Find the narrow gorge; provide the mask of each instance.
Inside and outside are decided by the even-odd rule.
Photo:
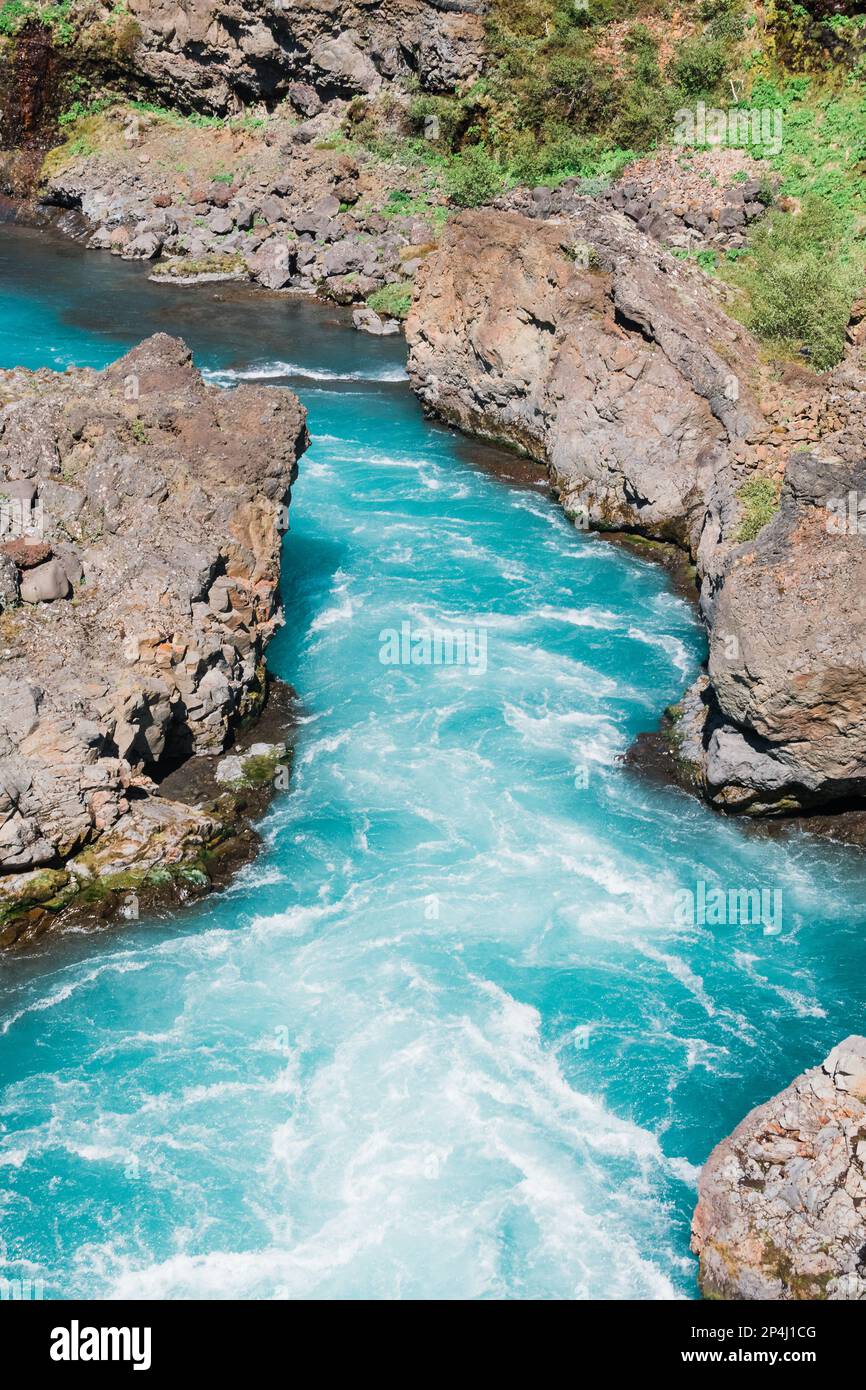
[[[861,500],[866,486],[863,27],[856,6],[759,9],[742,0],[579,7],[415,0],[282,7],[256,0],[5,1],[0,11],[0,1156],[5,1182],[0,1290],[33,1279],[50,1299],[424,1299],[857,1302],[866,1298],[863,980],[866,976],[866,621]],[[676,143],[684,121],[716,114],[736,138]]]

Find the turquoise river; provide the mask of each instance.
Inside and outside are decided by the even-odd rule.
[[[744,1114],[862,1024],[866,976],[866,881],[858,853],[793,828],[772,837],[719,817],[690,797],[622,767],[619,757],[691,680],[704,653],[699,622],[660,569],[569,525],[540,482],[526,481],[513,462],[425,421],[405,380],[403,342],[355,334],[342,312],[292,299],[151,284],[144,270],[32,232],[0,227],[0,366],[103,365],[150,331],[180,333],[218,385],[248,378],[292,386],[307,404],[313,445],[302,461],[284,554],[285,625],[269,651],[271,668],[296,687],[303,707],[292,780],[263,821],[264,851],[229,888],[173,918],[55,939],[0,963],[0,1277],[44,1281],[45,1297],[262,1298],[660,1298],[697,1296],[688,1231],[699,1164]],[[404,625],[469,630],[487,646],[477,667],[382,664],[382,633]],[[698,886],[781,891],[783,918],[769,928],[684,921],[677,892]]]

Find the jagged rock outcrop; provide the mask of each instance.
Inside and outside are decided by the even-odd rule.
[[[698,1205],[693,1220],[692,1247],[700,1261],[699,1281],[705,1296],[730,1299],[777,1300],[807,1299],[866,1300],[866,1037],[852,1036],[835,1048],[823,1064],[804,1073],[776,1097],[753,1110],[734,1132],[714,1149],[700,1176]]]
[[[192,755],[222,751],[240,721],[260,710],[266,694],[263,654],[276,620],[280,535],[297,458],[307,444],[305,412],[291,391],[243,387],[228,393],[205,385],[183,342],[160,333],[101,372],[0,372],[0,551],[16,577],[0,621],[0,919],[28,894],[32,874],[58,867],[111,832],[116,841],[146,842],[145,817],[175,822],[174,849],[185,834],[206,840],[209,828],[189,808],[149,807],[161,775]],[[114,868],[125,859],[116,848]]]
[[[155,96],[166,105],[226,115],[263,102],[270,108],[288,95],[306,115],[315,116],[320,100],[374,93],[394,78],[415,77],[427,91],[447,91],[478,74],[483,54],[483,0],[350,0],[346,3],[283,4],[278,0],[132,0],[122,9],[99,0],[75,0],[64,17],[66,32],[63,45],[74,65],[107,78],[122,78],[125,89]]]
[[[859,601],[865,539],[856,527],[842,535],[829,533],[827,499],[865,488],[866,434],[861,371],[850,361],[822,381],[800,372],[786,404],[774,396],[755,344],[721,309],[706,278],[672,257],[620,215],[585,199],[566,217],[538,222],[515,213],[481,210],[460,215],[420,273],[420,290],[407,324],[410,378],[425,407],[460,428],[517,446],[546,465],[566,511],[582,526],[630,530],[683,545],[697,564],[701,607],[710,632],[710,680],[693,689],[679,734],[695,779],[721,808],[755,813],[789,811],[866,793],[866,685],[861,676],[866,645],[866,606]],[[750,481],[777,492],[788,469],[779,513],[751,544],[742,541]]]
[[[415,75],[428,90],[448,90],[477,72],[481,60],[483,6],[479,0],[374,0],[370,3],[284,5],[261,0],[130,0],[129,9],[142,34],[134,54],[134,68],[159,91],[177,102],[219,112],[230,109],[239,102],[274,101],[286,95],[291,83],[307,84],[323,97],[371,93],[396,76]]]

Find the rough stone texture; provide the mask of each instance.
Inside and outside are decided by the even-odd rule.
[[[729,445],[761,437],[767,427],[749,383],[758,375],[758,358],[749,336],[718,309],[701,281],[624,219],[586,200],[569,220],[534,223],[515,213],[465,212],[446,229],[441,248],[421,272],[421,291],[407,324],[410,377],[424,404],[458,426],[510,442],[547,463],[566,510],[594,525],[637,529],[699,549],[707,567],[719,542],[706,525],[707,508],[712,505],[722,529],[738,510],[733,498],[736,481]]]
[[[132,57],[132,70],[172,103],[220,112],[236,110],[240,103],[263,100],[272,103],[289,94],[306,114],[315,115],[317,98],[374,92],[392,78],[416,75],[424,88],[445,92],[479,72],[483,51],[483,6],[480,0],[351,0],[346,4],[277,5],[254,0],[129,0],[128,10],[141,29]]]
[[[581,197],[594,193],[609,206],[625,213],[640,229],[664,245],[687,250],[739,248],[746,243],[749,226],[763,216],[778,179],[770,187],[764,168],[743,151],[727,148],[696,152],[688,162],[682,162],[680,148],[658,150],[634,162],[613,185],[604,179],[571,177],[554,189],[544,186],[514,189],[496,200],[495,207],[519,212],[536,220],[570,214]]]
[[[776,1300],[809,1299],[866,1300],[866,1037],[852,1036],[833,1050],[823,1065],[806,1072],[776,1097],[751,1112],[732,1134],[715,1148],[701,1173],[698,1204],[693,1221],[692,1247],[700,1261],[700,1284],[704,1295],[729,1299]]]
[[[410,377],[426,408],[463,429],[514,445],[546,464],[564,507],[578,524],[634,531],[684,545],[695,561],[710,638],[710,682],[690,700],[687,758],[695,781],[720,808],[757,813],[792,811],[866,792],[866,607],[863,603],[864,534],[829,534],[827,500],[866,492],[866,423],[863,367],[855,343],[841,366],[821,379],[792,368],[781,382],[771,380],[748,333],[726,317],[706,276],[676,260],[619,214],[585,199],[566,217],[535,221],[512,212],[481,210],[457,217],[419,275],[419,290],[407,324]],[[755,476],[783,491],[779,513],[750,545],[739,542],[746,511],[740,489]]]
[[[140,825],[163,771],[194,754],[221,751],[239,720],[259,710],[265,695],[263,653],[275,625],[280,533],[297,458],[307,444],[305,413],[291,391],[243,387],[229,393],[205,386],[183,342],[160,333],[102,372],[0,372],[0,480],[32,486],[30,526],[38,525],[52,560],[17,575],[25,607],[7,606],[0,621],[0,916],[28,888],[21,875],[60,866],[109,831],[133,844],[148,837]],[[193,823],[200,814],[162,802],[156,815],[175,825],[175,837],[203,833]],[[25,591],[48,568],[53,582],[39,594]]]
[[[866,620],[862,600],[866,587],[866,535],[847,524],[838,530],[838,513],[827,503],[848,503],[849,494],[866,497],[866,460],[851,465],[838,458],[795,452],[788,463],[778,512],[753,542],[730,553],[719,583],[710,638],[709,673],[722,723],[710,733],[705,772],[711,796],[721,804],[757,810],[807,807],[816,801],[866,796]]]

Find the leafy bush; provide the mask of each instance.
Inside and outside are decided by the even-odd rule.
[[[726,43],[718,39],[697,38],[687,41],[680,46],[668,70],[670,75],[686,95],[692,96],[711,95],[719,86],[729,68],[729,55]]]
[[[619,145],[642,150],[652,147],[670,130],[675,101],[673,90],[664,82],[658,63],[658,43],[643,24],[631,27],[624,41],[624,50],[629,56],[626,72],[626,78],[619,104],[619,113],[613,127],[613,135]]]
[[[750,297],[745,322],[759,337],[774,342],[785,352],[799,351],[819,371],[837,364],[844,351],[846,329],[853,300],[861,284],[863,273],[862,255],[841,259],[839,251],[846,233],[846,215],[829,202],[811,196],[798,214],[775,211],[768,213],[752,234],[751,255],[739,263],[743,268],[734,278]]]
[[[503,171],[495,159],[479,144],[467,146],[459,155],[453,156],[446,173],[447,188],[452,201],[463,207],[476,207],[488,202],[501,191],[504,181]]]
[[[597,130],[616,113],[619,99],[619,87],[610,68],[594,59],[591,55],[573,51],[553,53],[547,63],[539,63],[525,80],[520,105],[520,118],[523,124],[539,128],[548,123],[568,123],[576,130]]]
[[[742,542],[752,540],[772,518],[778,506],[778,490],[773,481],[768,478],[759,476],[748,479],[737,492],[737,496],[743,506],[743,518],[737,533],[737,541]]]

